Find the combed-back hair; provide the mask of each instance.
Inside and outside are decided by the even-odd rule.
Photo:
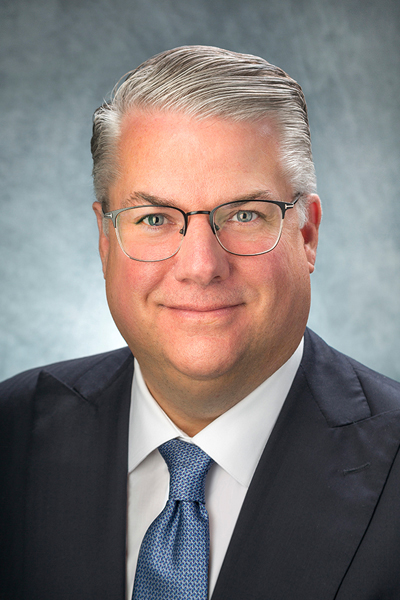
[[[307,195],[316,191],[316,180],[311,148],[311,142],[306,102],[301,86],[281,69],[256,56],[238,53],[214,47],[202,46],[183,46],[159,54],[147,60],[120,80],[114,88],[110,101],[106,102],[95,111],[93,121],[93,134],[91,143],[95,194],[105,210],[108,206],[108,189],[118,175],[117,146],[122,118],[128,112],[135,108],[145,112],[162,111],[178,112],[199,119],[218,117],[238,122],[248,121],[255,122],[268,118],[272,118],[278,129],[281,153],[280,158],[284,172],[292,186],[294,194]]]

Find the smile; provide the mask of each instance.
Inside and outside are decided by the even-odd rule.
[[[227,305],[205,306],[204,307],[198,306],[185,305],[169,306],[164,307],[174,310],[194,312],[211,312],[223,310],[227,310],[241,305],[241,303],[237,303],[239,304]]]
[[[243,302],[238,304],[228,305],[195,306],[189,305],[178,305],[174,306],[160,305],[164,308],[173,316],[175,316],[181,319],[196,320],[202,320],[206,321],[212,319],[212,321],[231,318],[233,315],[239,308],[244,306]]]

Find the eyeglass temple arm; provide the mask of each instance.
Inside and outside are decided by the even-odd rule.
[[[281,203],[282,210],[283,214],[282,217],[284,218],[287,209],[288,210],[294,208],[296,204],[299,200],[303,194],[301,193],[299,193],[295,198],[292,203]]]

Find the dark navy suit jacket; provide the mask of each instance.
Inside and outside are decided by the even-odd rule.
[[[370,370],[330,348],[312,332],[306,331],[304,356],[281,413],[262,456],[243,505],[211,600],[400,600],[400,385]],[[8,600],[125,600],[125,567],[128,428],[133,359],[128,348],[100,355],[58,364],[25,373],[0,384],[0,599]]]

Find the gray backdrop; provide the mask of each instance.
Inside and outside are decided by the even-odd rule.
[[[399,52],[400,2],[394,0],[30,0],[0,0],[1,85],[1,142],[0,379],[32,366],[118,347],[123,343],[108,313],[98,255],[95,221],[92,214],[91,161],[89,147],[92,114],[119,77],[154,53],[182,44],[207,44],[257,54],[282,67],[301,83],[308,101],[315,161],[324,214],[316,273],[312,276],[313,300],[310,325],[332,345],[378,370],[400,380],[399,185],[400,93]]]

